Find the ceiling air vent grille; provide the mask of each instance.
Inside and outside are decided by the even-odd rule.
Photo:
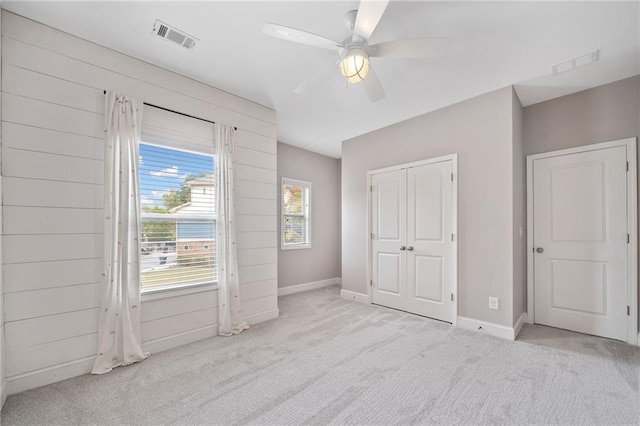
[[[172,42],[178,44],[187,49],[191,49],[195,46],[198,39],[186,33],[175,28],[170,26],[162,21],[156,20],[153,29],[153,33],[164,39]]]
[[[188,36],[182,44],[185,48],[190,49],[195,45],[195,40],[189,37]]]
[[[576,58],[552,66],[552,70],[554,74],[560,74],[569,71],[571,71],[577,68],[591,64],[598,61],[600,58],[600,50],[598,50]]]
[[[168,28],[166,25],[160,24],[159,28],[157,32],[157,34],[161,37],[165,37],[167,32]]]

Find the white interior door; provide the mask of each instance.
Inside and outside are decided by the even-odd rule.
[[[627,341],[627,246],[628,242],[627,217],[627,155],[625,146],[609,148],[533,160],[534,290],[535,322],[541,324]]]
[[[406,258],[405,254],[406,238],[406,170],[398,170],[373,175],[372,180],[372,200],[371,204],[372,232],[372,276],[373,286],[372,299],[373,303],[404,310],[406,309]]]
[[[397,170],[372,174],[371,219],[372,240],[371,251],[372,302],[378,304],[453,323],[454,309],[452,298],[455,270],[455,246],[451,239],[455,220],[452,179],[453,162],[448,160]]]
[[[446,161],[408,169],[407,224],[407,311],[452,323],[453,309],[453,289],[454,245],[452,240],[453,218],[452,187],[452,161]]]

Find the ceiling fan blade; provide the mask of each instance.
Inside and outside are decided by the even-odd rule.
[[[378,24],[390,0],[361,0],[358,10],[354,27],[352,40],[355,41],[359,36],[365,40],[368,40]]]
[[[323,81],[331,78],[333,74],[338,74],[338,70],[337,65],[333,63],[329,65],[322,68],[315,72],[307,79],[297,87],[293,92],[299,95],[307,94],[312,92],[314,86]]]
[[[271,23],[266,23],[263,28],[263,33],[275,37],[294,42],[332,50],[340,50],[343,46],[339,43],[330,39],[311,33],[293,28]]]
[[[369,68],[368,74],[365,78],[361,83],[370,99],[374,103],[384,98],[386,95],[377,75],[373,69],[374,68]]]
[[[449,38],[425,38],[423,39],[417,39],[399,40],[382,43],[376,45],[370,46],[370,57],[395,58],[434,58],[448,55],[452,40]]]

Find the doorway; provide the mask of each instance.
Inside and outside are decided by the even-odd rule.
[[[636,142],[634,138],[527,156],[528,263],[527,296],[529,322],[615,339],[637,345],[637,237]]]
[[[370,300],[374,303],[455,324],[457,313],[456,293],[457,289],[457,240],[456,235],[457,213],[457,154],[368,172],[370,188],[370,240],[369,272],[370,276]]]

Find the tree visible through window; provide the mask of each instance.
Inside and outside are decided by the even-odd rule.
[[[216,214],[215,209],[215,178],[214,159],[212,155],[182,151],[141,142],[139,163],[140,177],[141,246],[141,285],[143,289],[216,282],[217,278],[216,272],[215,233]]]
[[[290,248],[306,248],[310,247],[310,207],[311,183],[307,182],[283,178],[282,185],[282,221],[281,244],[283,249]]]

